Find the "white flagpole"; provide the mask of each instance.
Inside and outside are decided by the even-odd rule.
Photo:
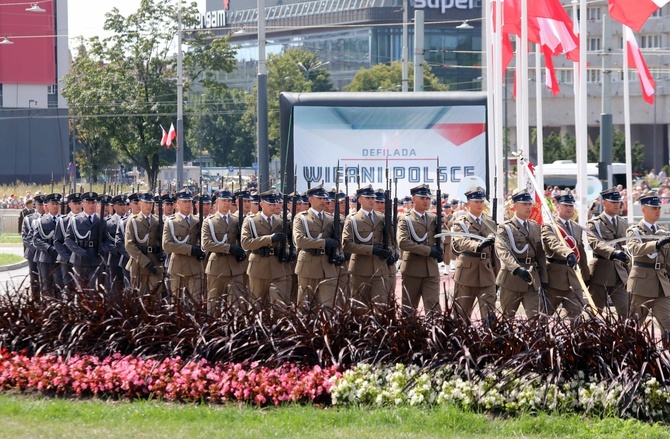
[[[626,181],[627,199],[627,218],[629,225],[633,225],[633,192],[632,169],[631,129],[630,128],[630,105],[629,74],[628,45],[626,27],[627,26],[623,25],[624,44],[623,45],[623,63],[624,99],[624,114],[625,136]]]
[[[484,24],[485,34],[484,43],[486,58],[486,69],[484,70],[485,78],[487,102],[487,111],[488,131],[487,135],[488,147],[488,178],[489,194],[493,193],[495,185],[495,170],[498,166],[497,147],[496,142],[497,138],[494,133],[500,128],[495,120],[494,109],[494,101],[495,97],[493,87],[493,79],[495,74],[494,63],[494,50],[493,46],[494,40],[492,13],[491,3],[488,1],[484,1]]]
[[[587,44],[586,40],[587,34],[585,14],[587,10],[586,5],[586,0],[579,0],[579,10],[582,15],[579,24],[579,40],[580,50],[578,86],[578,99],[577,104],[578,110],[575,124],[576,138],[577,185],[577,195],[579,202],[578,209],[579,221],[580,225],[585,226],[588,220],[587,214],[588,210],[587,191],[588,173],[587,158],[588,139],[586,115],[587,115],[587,89],[586,84],[587,48]]]
[[[543,170],[543,111],[542,107],[543,103],[542,98],[542,93],[543,87],[542,80],[541,45],[536,44],[535,65],[536,87],[536,123],[537,145],[537,163],[535,169],[535,176],[538,186],[541,190],[545,189],[544,183]],[[537,194],[541,196],[543,194]]]
[[[504,77],[503,73],[502,46],[502,21],[504,1],[496,0],[496,6],[497,10],[495,28],[498,31],[494,34],[493,49],[493,74],[492,78],[494,99],[495,144],[497,161],[494,170],[497,183],[497,189],[494,196],[497,200],[496,217],[495,219],[498,224],[502,222],[504,211],[504,206],[506,195],[504,191],[505,184],[503,178],[504,162],[504,136],[507,135],[504,131],[503,122],[503,104],[505,97],[502,93],[506,93],[503,83]]]
[[[521,19],[520,42],[517,46],[517,60],[519,61],[517,65],[517,108],[519,109],[517,113],[517,137],[518,141],[517,148],[523,151],[527,156],[529,153],[529,129],[528,86],[528,4],[528,0],[521,0]],[[519,187],[525,187],[527,177],[523,171],[521,166],[517,166],[519,181]]]

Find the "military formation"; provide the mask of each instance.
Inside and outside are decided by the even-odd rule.
[[[579,318],[588,303],[601,313],[615,309],[617,315],[644,318],[651,312],[670,333],[670,281],[666,272],[670,264],[670,233],[657,227],[661,203],[656,194],[641,198],[643,220],[631,226],[619,215],[622,197],[616,187],[601,193],[603,212],[591,218],[583,229],[575,219],[575,200],[569,192],[556,197],[554,217],[542,225],[531,219],[534,198],[524,189],[511,196],[510,215],[499,225],[486,212],[487,192],[481,186],[466,192],[465,208],[456,212],[426,185],[415,186],[404,200],[391,199],[389,190],[360,186],[353,199],[336,189],[328,191],[321,185],[309,188],[305,194],[219,190],[212,194],[195,194],[187,189],[159,196],[146,192],[112,196],[88,192],[35,196],[35,211],[24,216],[21,227],[33,296],[61,296],[75,288],[86,289],[101,286],[112,296],[132,287],[151,300],[177,300],[198,304],[205,303],[209,314],[217,315],[224,304],[242,308],[254,303],[301,303],[309,299],[325,308],[341,306],[348,300],[363,309],[395,299],[398,274],[404,312],[441,313],[448,302],[440,278],[440,264],[454,262],[452,312],[466,319],[472,319],[475,303],[484,322],[499,313],[513,318],[522,304],[527,317],[560,313],[570,320]],[[593,252],[589,262],[585,243]]]

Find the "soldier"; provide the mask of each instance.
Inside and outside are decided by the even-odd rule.
[[[309,206],[308,195],[304,194],[301,194],[297,199],[296,209],[296,213],[298,213],[305,212],[309,210]]]
[[[437,216],[428,212],[431,201],[431,192],[428,185],[422,184],[411,189],[412,201],[414,206],[410,212],[400,216],[398,223],[398,245],[403,252],[400,270],[402,277],[402,294],[403,312],[412,313],[418,308],[419,300],[423,301],[425,313],[441,313],[441,307],[439,298],[440,286],[440,277],[438,263],[442,261],[443,255],[439,238],[435,239]]]
[[[583,291],[575,270],[579,266],[584,283],[588,283],[590,278],[587,259],[583,241],[583,231],[580,225],[571,219],[574,213],[574,197],[569,193],[556,196],[557,217],[553,225],[545,223],[542,227],[542,239],[547,261],[548,287],[545,291],[548,310],[548,313],[556,312],[560,304],[567,310],[567,316],[571,321],[581,315],[583,307]],[[563,233],[565,245],[556,234]],[[554,226],[563,229],[557,231]]]
[[[45,212],[43,196],[39,195],[35,195],[34,202],[36,207],[36,211],[24,217],[22,223],[22,230],[21,234],[24,248],[24,256],[28,262],[31,291],[35,299],[39,298],[40,283],[39,280],[38,263],[36,258],[37,252],[32,241],[34,230],[34,221],[40,218]]]
[[[130,279],[130,285],[134,288],[138,288],[141,295],[150,294],[151,299],[156,302],[160,300],[161,291],[158,287],[162,282],[164,270],[163,265],[164,255],[161,243],[161,231],[159,225],[159,217],[155,214],[150,214],[154,205],[153,194],[147,192],[145,193],[131,195],[131,205],[136,204],[140,211],[135,214],[131,214],[123,223],[125,249],[130,258],[126,266]]]
[[[340,242],[334,239],[333,216],[324,212],[328,196],[322,185],[310,188],[307,192],[311,206],[309,210],[297,214],[293,224],[293,234],[296,246],[299,250],[297,263],[295,271],[298,277],[298,303],[304,301],[308,294],[313,294],[321,305],[327,307],[342,306],[344,297],[342,291],[345,285],[339,284],[339,275],[338,264],[342,262],[337,257],[336,251],[340,246]]]
[[[175,201],[170,194],[163,194],[161,197],[162,202],[163,206],[163,216],[164,216],[163,220],[167,219],[169,217],[174,214],[174,203]]]
[[[83,210],[70,220],[65,239],[65,244],[72,253],[70,259],[75,279],[79,284],[80,288],[96,288],[104,267],[101,255],[109,250],[110,244],[106,233],[100,234],[101,227],[105,227],[103,220],[96,212],[96,205],[99,195],[93,191],[82,194]]]
[[[368,306],[375,304],[387,303],[389,297],[388,270],[387,260],[392,256],[392,251],[383,246],[384,223],[385,217],[374,211],[375,195],[374,190],[371,185],[361,187],[357,192],[358,200],[361,206],[360,210],[348,216],[345,222],[342,240],[344,251],[350,253],[349,271],[351,278],[352,297]]]
[[[633,266],[628,279],[627,288],[632,293],[630,313],[631,317],[637,317],[642,325],[650,310],[664,332],[663,340],[665,349],[670,342],[670,281],[668,277],[668,267],[670,263],[670,235],[667,230],[659,229],[656,223],[660,217],[661,209],[661,201],[655,192],[640,198],[643,218],[639,223],[628,228],[626,235],[630,237],[643,236],[659,236],[654,240],[628,240],[628,249],[633,258]]]
[[[260,206],[261,210],[258,214],[247,216],[243,222],[242,237],[242,245],[244,249],[251,252],[247,272],[249,279],[249,286],[254,300],[273,303],[277,302],[286,304],[290,304],[290,278],[287,274],[287,263],[283,260],[280,249],[282,245],[286,245],[287,236],[282,231],[282,219],[274,213],[282,195],[270,190],[260,194],[261,200]]]
[[[204,193],[195,197],[194,197],[193,201],[195,206],[200,206],[200,200],[202,197],[202,208],[203,212],[197,212],[197,217],[201,220],[206,217],[210,215],[211,211],[212,201],[211,197],[208,193]]]
[[[38,219],[34,220],[33,225],[33,233],[32,242],[37,251],[37,266],[39,274],[40,288],[42,294],[54,297],[59,297],[59,293],[58,289],[63,285],[60,267],[57,261],[59,255],[54,245],[54,241],[60,209],[60,204],[62,195],[53,193],[44,197],[46,204],[47,212]]]
[[[67,215],[58,217],[57,226],[54,239],[54,246],[58,253],[57,263],[60,265],[62,283],[61,287],[66,288],[74,288],[74,279],[72,275],[72,266],[70,262],[71,255],[71,251],[65,244],[65,239],[71,219],[82,211],[81,193],[72,193],[65,198],[70,211]]]
[[[482,321],[489,322],[495,315],[496,289],[496,276],[499,270],[499,262],[494,250],[495,238],[495,224],[492,218],[484,213],[486,194],[485,188],[477,187],[465,193],[467,200],[467,214],[459,217],[453,224],[453,231],[484,237],[487,237],[483,240],[461,236],[453,236],[453,248],[457,258],[454,280],[454,309],[455,313],[465,319],[469,319],[474,305],[474,299],[478,300],[481,317]]]
[[[192,215],[193,208],[192,199],[192,194],[187,188],[177,192],[177,203],[179,211],[172,217],[167,219],[164,226],[162,244],[164,251],[170,255],[170,261],[168,267],[173,297],[178,297],[179,292],[186,291],[184,299],[189,297],[194,303],[202,303],[204,298],[203,283],[204,266],[202,261],[206,258],[206,254],[201,248],[199,239],[200,231],[200,222],[198,218]]]
[[[112,244],[108,253],[106,264],[108,268],[108,275],[109,281],[107,287],[109,292],[115,295],[120,294],[124,286],[124,278],[122,269],[119,264],[125,250],[124,242],[117,239],[117,231],[122,217],[125,213],[125,207],[126,199],[124,195],[118,195],[110,199],[110,204],[114,212],[105,222],[107,230],[108,238]]]
[[[242,218],[248,214],[251,210],[252,199],[251,194],[248,190],[239,190],[239,189],[233,193],[233,200],[235,201],[239,200],[240,194],[242,197],[242,204],[241,209],[237,209],[242,211]],[[230,212],[233,213],[235,212]]]
[[[513,318],[520,304],[523,304],[527,317],[531,318],[537,315],[539,303],[539,291],[542,286],[546,286],[548,281],[545,254],[542,244],[540,225],[536,222],[528,219],[532,210],[532,196],[524,189],[516,191],[512,196],[515,212],[513,217],[504,221],[498,228],[495,247],[501,262],[501,269],[497,276],[496,283],[500,288],[500,300],[502,311],[509,318]]]
[[[390,293],[394,294],[396,289],[397,281],[397,274],[398,270],[396,265],[397,257],[392,259],[387,260],[388,268],[387,286]],[[385,215],[386,201],[384,189],[379,189],[375,190],[375,197],[374,210],[382,215]],[[395,254],[396,248],[395,243],[389,243],[390,250]]]
[[[250,195],[251,200],[250,201],[250,213],[254,215],[260,212],[260,197],[258,192],[251,192]]]
[[[246,292],[243,276],[246,267],[241,263],[248,257],[237,239],[239,224],[238,218],[230,213],[232,194],[227,188],[215,194],[216,212],[205,219],[201,230],[203,246],[203,250],[210,253],[206,267],[207,281],[207,306],[209,315],[220,315],[222,297],[235,306],[240,306],[249,301]]]
[[[18,233],[21,234],[23,233],[23,221],[25,217],[35,213],[34,202],[34,198],[29,198],[24,202],[25,206],[19,214],[18,227]]]
[[[589,244],[593,250],[593,258],[589,264],[591,279],[588,288],[596,307],[601,311],[607,308],[608,298],[612,300],[619,318],[626,318],[628,314],[629,295],[626,290],[626,285],[630,269],[628,256],[623,249],[623,243],[617,243],[610,246],[604,244],[608,241],[624,237],[628,226],[627,221],[618,215],[622,200],[621,193],[614,187],[600,193],[602,199],[603,213],[589,220],[587,237]]]

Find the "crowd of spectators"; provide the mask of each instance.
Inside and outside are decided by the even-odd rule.
[[[32,207],[33,196],[32,196],[30,191],[26,191],[25,195],[19,197],[17,194],[13,194],[7,195],[5,192],[0,200],[0,209],[22,209],[27,206]],[[39,191],[34,194],[36,195],[40,195]]]

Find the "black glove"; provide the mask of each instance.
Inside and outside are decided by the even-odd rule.
[[[385,260],[392,254],[390,250],[386,248],[379,244],[375,244],[372,251],[373,255],[377,256]]]
[[[351,258],[351,253],[347,252],[344,252],[344,261],[349,261]]]
[[[338,241],[332,238],[326,238],[325,241],[325,249],[328,251],[339,247],[340,245]]]
[[[432,247],[431,247],[429,256],[437,260],[438,263],[443,261],[443,253],[442,249],[434,246]]]
[[[200,246],[196,245],[192,245],[191,248],[191,254],[192,256],[196,256],[198,260],[202,260],[206,257],[206,253],[202,250]]]
[[[154,264],[151,261],[144,267],[148,269],[152,274],[157,275],[158,273],[158,272]]]
[[[393,255],[386,259],[386,262],[388,266],[389,266],[393,265],[396,261]]]
[[[284,241],[286,240],[286,235],[282,232],[278,232],[271,235],[271,239],[273,243]]]
[[[546,291],[548,289],[549,285],[548,283],[541,283],[541,285],[542,289]]]
[[[244,250],[241,246],[233,244],[231,244],[229,249],[229,253],[238,257],[245,256],[246,256],[246,254]]]
[[[527,283],[531,283],[532,281],[532,277],[530,273],[526,268],[522,267],[517,267],[513,272],[513,274],[519,277]]]
[[[569,267],[574,269],[577,265],[578,264],[576,256],[575,257],[574,253],[571,253],[567,256],[566,260]]]
[[[480,253],[486,248],[494,244],[495,240],[495,237],[489,237],[484,240],[482,240],[476,249],[476,252]]]
[[[57,258],[58,257],[58,253],[56,249],[54,247],[50,247],[48,251],[49,255],[53,257],[53,258]]]
[[[158,254],[158,259],[161,263],[165,261],[166,259],[166,253],[162,251],[161,250]]]
[[[630,263],[629,262],[629,258],[625,252],[620,250],[614,250],[611,255],[610,259],[613,260],[618,260],[623,262],[626,264]]]
[[[584,283],[587,288],[589,287],[590,283],[590,279],[586,280],[584,280]]]
[[[292,262],[296,260],[297,258],[297,253],[294,251],[290,251],[288,257],[288,262]]]
[[[659,250],[661,247],[670,243],[670,235],[668,236],[666,236],[657,241],[656,245],[656,249]]]

